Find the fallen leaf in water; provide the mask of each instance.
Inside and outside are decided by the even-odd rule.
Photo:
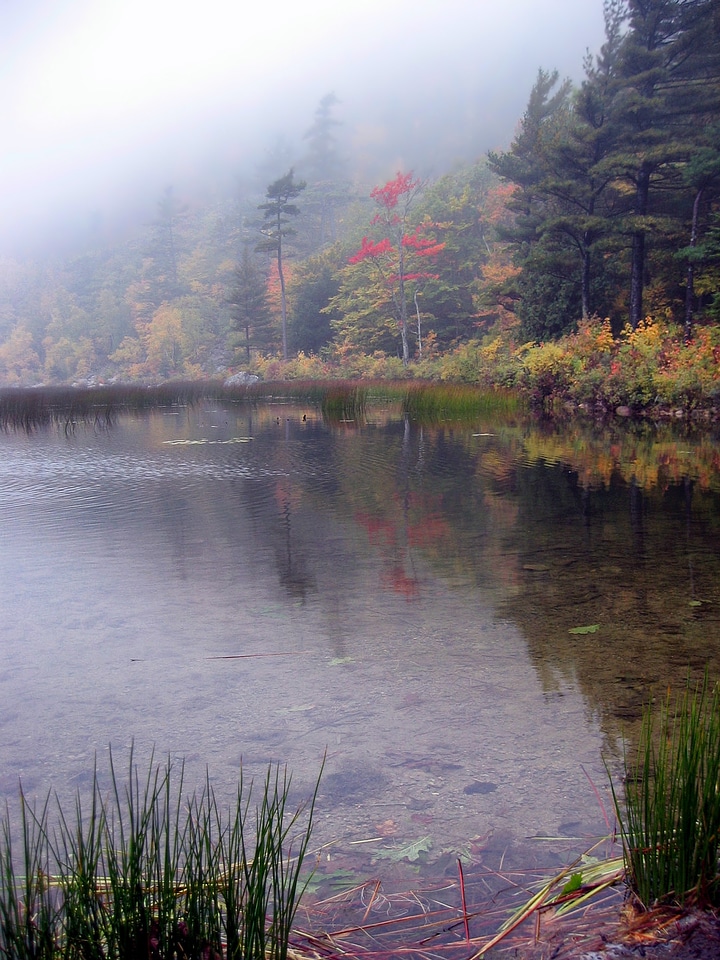
[[[427,825],[431,824],[434,820],[434,816],[426,814],[420,814],[416,813],[411,815],[411,820],[422,825]]]
[[[432,841],[430,836],[426,836],[403,846],[386,849],[377,851],[373,859],[387,859],[393,862],[398,862],[405,859],[411,862],[417,861],[421,854],[429,851],[432,846]]]
[[[391,819],[388,819],[378,824],[376,824],[374,828],[377,833],[384,837],[391,837],[396,835],[398,827],[395,821]]]

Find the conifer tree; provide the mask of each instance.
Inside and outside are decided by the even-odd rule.
[[[172,186],[167,186],[157,205],[157,216],[152,225],[151,268],[150,272],[151,288],[150,302],[156,307],[162,303],[171,301],[185,292],[179,280],[178,269],[180,230],[187,217],[187,208],[179,202]]]
[[[282,326],[282,343],[283,359],[288,360],[287,317],[287,300],[283,267],[284,241],[297,233],[290,225],[291,220],[298,216],[300,209],[292,202],[302,193],[306,185],[304,181],[295,181],[292,167],[287,174],[270,184],[267,189],[265,202],[259,205],[264,214],[263,238],[257,246],[258,250],[275,254],[280,285]]]
[[[694,153],[704,125],[719,112],[717,45],[720,41],[716,0],[628,0],[629,28],[623,40],[613,99],[613,120],[617,147],[611,162],[620,188],[618,197],[625,207],[620,226],[630,242],[629,322],[634,329],[643,317],[643,293],[646,277],[649,238],[677,246],[682,194],[688,192],[681,172]],[[689,213],[685,200],[685,216]]]
[[[228,298],[233,325],[233,329],[239,333],[244,346],[247,363],[251,358],[251,348],[267,346],[267,329],[271,319],[268,301],[266,279],[259,270],[248,244],[244,244],[241,259],[235,270],[235,281]]]
[[[323,97],[315,113],[314,122],[304,135],[308,148],[303,167],[308,183],[305,205],[312,222],[310,231],[312,248],[317,249],[337,239],[337,209],[347,199],[347,189],[342,182],[344,164],[339,154],[336,130],[342,124],[334,117],[334,110],[339,101],[334,92]]]

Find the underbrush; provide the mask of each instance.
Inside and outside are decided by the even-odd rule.
[[[634,410],[661,408],[691,412],[699,408],[714,406],[720,396],[720,331],[714,327],[696,328],[694,339],[688,343],[683,342],[680,328],[649,318],[633,330],[627,325],[618,338],[613,338],[609,321],[592,320],[581,323],[575,333],[550,343],[525,345],[517,350],[519,365],[513,384],[539,405],[560,401],[599,408],[612,409],[622,405]]]
[[[471,340],[443,354],[434,351],[404,368],[398,358],[379,353],[368,356],[350,352],[327,360],[302,354],[284,363],[274,358],[256,358],[251,369],[264,379],[310,379],[417,380],[471,385],[486,390],[515,390],[538,406],[548,407],[559,402],[604,409],[626,406],[636,411],[652,408],[668,408],[685,412],[714,406],[720,397],[720,328],[696,326],[692,341],[685,343],[682,328],[662,320],[647,318],[633,330],[627,325],[616,338],[607,319],[593,318],[579,323],[576,331],[557,340],[540,343],[517,343],[515,329],[492,330],[482,338]]]
[[[489,332],[481,339],[471,340],[444,354],[434,352],[404,368],[399,358],[380,353],[371,356],[350,352],[329,359],[301,353],[286,362],[274,357],[255,357],[247,370],[259,380],[232,386],[219,379],[161,383],[157,385],[125,384],[79,388],[52,386],[0,390],[0,426],[32,428],[42,424],[94,419],[107,423],[122,410],[140,411],[161,405],[190,404],[204,398],[257,401],[273,396],[293,397],[332,406],[342,397],[340,413],[332,416],[343,418],[342,406],[353,391],[355,412],[374,395],[385,395],[405,403],[419,416],[418,383],[423,387],[423,404],[449,410],[476,406],[485,407],[493,395],[492,405],[507,408],[509,395],[547,411],[569,406],[596,412],[612,411],[624,406],[629,414],[656,410],[686,416],[715,409],[720,401],[720,327],[696,327],[693,340],[685,344],[680,328],[650,317],[633,330],[628,325],[618,337],[614,337],[608,320],[593,319],[581,322],[575,332],[548,343],[516,343],[513,329]]]

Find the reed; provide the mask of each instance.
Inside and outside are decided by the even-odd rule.
[[[639,748],[634,762],[625,759],[625,797],[622,805],[611,780],[613,797],[620,826],[629,885],[644,908],[663,903],[707,905],[716,902],[718,895],[718,852],[720,841],[720,689],[717,684],[711,688],[707,677],[695,687],[689,683],[673,704],[669,694],[662,706],[657,721],[649,705],[645,710]]]
[[[54,894],[50,882],[50,859],[47,838],[47,799],[39,813],[29,805],[21,789],[20,794],[21,827],[19,849],[14,848],[10,812],[6,807],[0,830],[0,955],[17,960],[48,960],[54,956],[58,915]]]
[[[202,792],[185,797],[184,770],[153,763],[142,776],[131,752],[127,778],[123,784],[110,754],[110,790],[103,796],[95,768],[90,796],[84,804],[78,795],[72,816],[66,815],[58,801],[54,828],[49,829],[49,797],[37,814],[29,805],[20,789],[19,845],[15,846],[9,809],[2,822],[0,841],[0,956],[25,960],[128,960],[147,958],[202,957],[286,960],[292,926],[304,888],[299,878],[308,849],[319,780],[308,803],[289,810],[290,776],[278,767],[269,768],[255,809],[251,804],[252,784],[246,789],[241,773],[236,799],[227,812],[219,806],[208,776]]]
[[[329,423],[349,422],[358,423],[363,423],[365,419],[368,394],[367,388],[356,384],[327,385],[321,400],[321,409],[324,420]]]
[[[470,420],[482,415],[512,414],[517,413],[521,405],[518,396],[509,391],[493,390],[484,390],[466,385],[439,385],[418,384],[407,388],[403,400],[403,412],[415,419],[428,423],[444,420]]]
[[[59,387],[13,388],[0,390],[0,429],[33,431],[43,427],[59,425],[69,429],[77,422],[111,424],[122,411],[139,413],[161,407],[176,405],[190,405],[204,399],[224,396],[225,389],[221,383],[210,381],[184,381],[167,383],[151,387],[142,385],[116,385],[85,388]]]
[[[484,415],[515,414],[520,408],[519,396],[509,391],[483,390],[471,386],[422,383],[409,384],[405,381],[355,381],[351,380],[259,382],[247,385],[226,386],[223,382],[208,380],[171,382],[152,386],[136,384],[97,386],[87,388],[49,387],[0,389],[0,429],[32,431],[51,426],[60,426],[69,432],[77,423],[88,423],[104,426],[112,425],[121,413],[143,414],[154,409],[172,406],[190,406],[207,399],[236,403],[258,403],[269,400],[289,400],[302,401],[319,406],[326,421],[332,424],[343,422],[364,423],[368,404],[398,403],[403,412],[422,423],[430,424],[443,420],[468,420]]]

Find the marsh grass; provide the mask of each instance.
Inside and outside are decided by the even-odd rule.
[[[18,960],[42,960],[53,957],[58,915],[55,896],[50,883],[50,852],[47,837],[47,800],[39,812],[30,807],[21,792],[20,801],[20,838],[16,847],[13,842],[9,811],[6,807],[0,830],[0,955]],[[24,869],[19,873],[15,863],[21,863]]]
[[[154,386],[134,385],[110,385],[85,388],[51,387],[0,389],[0,429],[30,432],[55,425],[69,432],[79,423],[105,427],[111,426],[123,412],[139,415],[158,409],[176,406],[191,406],[205,400],[242,404],[285,401],[303,401],[319,407],[326,422],[332,425],[344,422],[364,424],[369,405],[397,404],[402,413],[421,423],[431,424],[446,420],[470,420],[485,415],[513,415],[521,409],[520,397],[509,391],[480,389],[472,386],[390,381],[358,381],[348,380],[259,382],[247,385],[227,386],[218,380],[170,382]]]
[[[163,768],[152,761],[142,777],[131,753],[127,779],[123,784],[110,757],[110,789],[103,796],[96,769],[86,806],[78,794],[71,817],[63,811],[58,801],[52,829],[49,825],[50,796],[36,813],[20,789],[20,822],[15,832],[7,808],[0,828],[0,956],[22,960],[135,960],[139,958],[217,958],[286,960],[292,927],[304,886],[299,877],[308,850],[319,778],[309,802],[289,810],[290,776],[278,767],[269,768],[255,805],[252,784],[245,786],[241,773],[235,803],[226,811],[219,805],[208,777],[201,793],[185,797],[183,767],[176,772],[168,762]]]
[[[465,385],[434,385],[417,384],[406,388],[403,400],[403,412],[415,419],[428,423],[444,420],[470,420],[484,415],[513,414],[520,410],[520,398],[509,391],[493,390],[485,390]]]
[[[718,901],[718,850],[720,842],[720,687],[710,687],[707,677],[700,685],[690,686],[672,702],[669,693],[656,720],[650,706],[645,711],[637,756],[634,761],[625,760],[625,797],[622,805],[611,779],[612,793],[620,826],[629,885],[644,908],[663,903],[707,905]]]
[[[127,412],[142,413],[156,408],[180,405],[190,405],[204,399],[222,396],[225,389],[220,383],[212,381],[183,381],[152,386],[134,385],[116,385],[85,388],[59,387],[20,388],[0,389],[0,429],[33,431],[43,427],[58,425],[68,430],[78,423],[112,424],[120,413]]]
[[[321,401],[321,409],[324,420],[329,423],[347,422],[360,423],[365,423],[368,388],[355,384],[348,385],[328,386]]]

